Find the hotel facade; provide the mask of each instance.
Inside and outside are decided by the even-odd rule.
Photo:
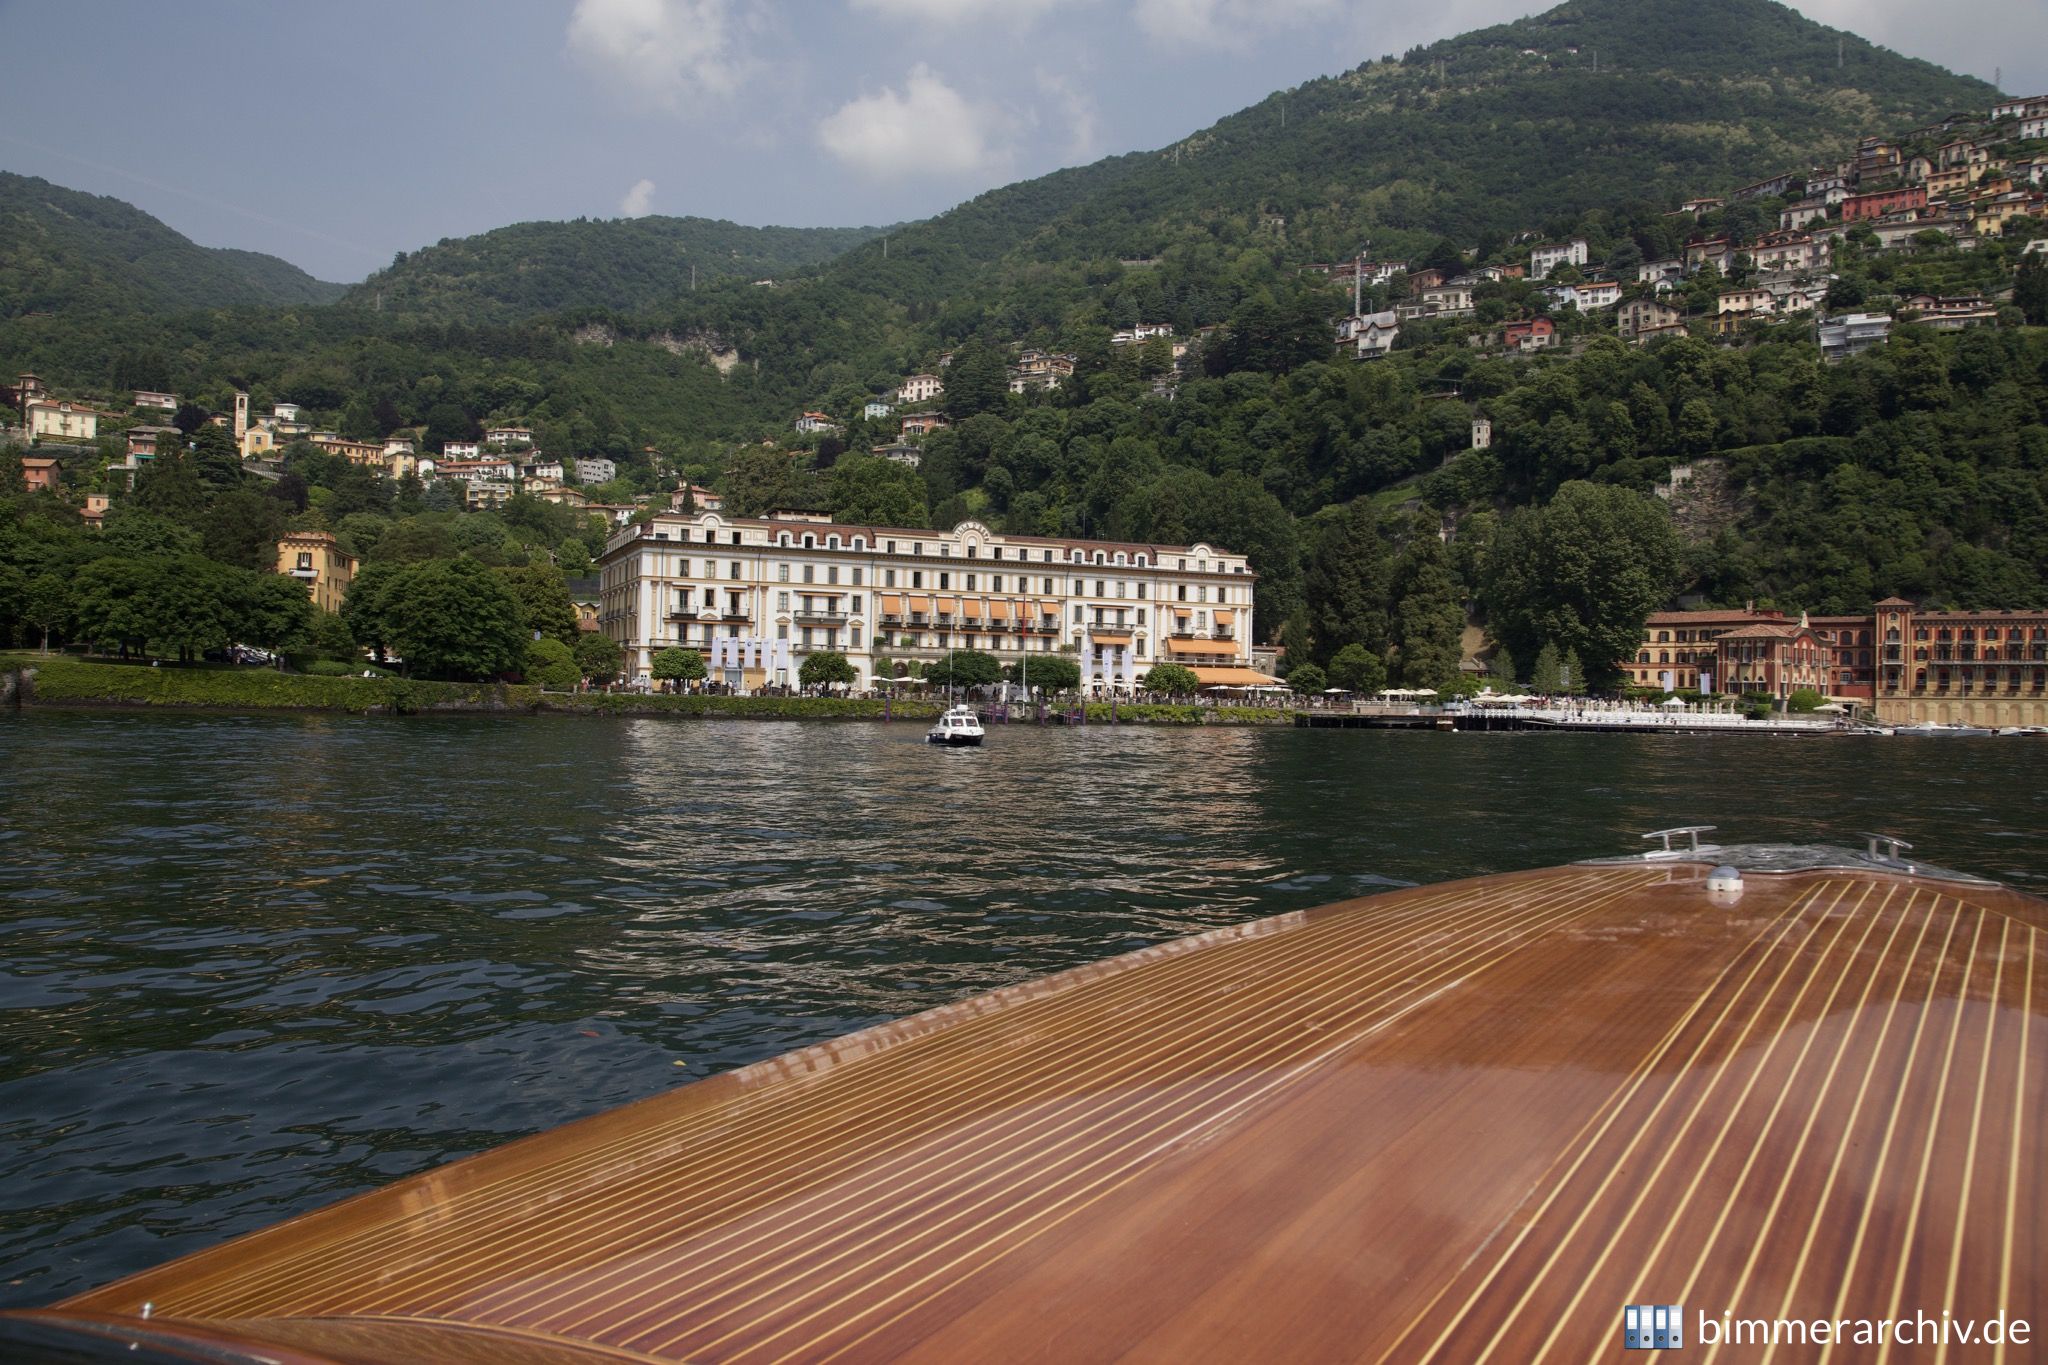
[[[723,638],[747,645],[745,666],[712,678],[746,688],[795,684],[804,657],[817,650],[842,652],[857,671],[859,689],[873,685],[879,660],[933,662],[955,649],[980,650],[1013,664],[1061,653],[1080,664],[1084,688],[1095,692],[1138,679],[1156,662],[1184,663],[1205,686],[1249,686],[1273,681],[1251,668],[1255,575],[1244,555],[1205,544],[1174,546],[1006,535],[970,520],[945,531],[847,525],[813,514],[775,513],[761,519],[675,511],[620,529],[601,555],[599,627],[625,650],[625,677],[650,684],[653,656],[672,645],[707,653]]]
[[[1764,692],[1782,700],[1800,688],[1863,703],[1881,720],[1898,723],[1950,723],[1997,727],[2048,724],[2048,611],[1922,612],[1906,599],[1893,597],[1877,603],[1868,615],[1801,617],[1791,622],[1780,612],[1749,609],[1660,612],[1648,617],[1638,654],[1620,665],[1626,679],[1635,686],[1731,695]]]

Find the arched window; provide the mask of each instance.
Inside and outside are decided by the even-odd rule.
[[[827,537],[827,548],[835,550],[840,548],[840,538],[836,533]]]
[[[784,547],[788,547],[791,543],[791,538],[789,532],[779,532],[777,539],[777,545]]]
[[[816,540],[813,534],[807,533],[803,536],[802,543],[804,548],[815,548],[816,544]]]
[[[855,536],[851,542],[851,549],[855,551],[863,551],[866,547],[866,543],[864,537]]]

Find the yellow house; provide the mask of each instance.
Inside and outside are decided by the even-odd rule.
[[[329,612],[338,612],[357,567],[357,559],[340,551],[334,534],[323,531],[289,532],[278,544],[278,572],[292,576],[305,583],[316,607]]]
[[[244,459],[254,459],[267,458],[275,452],[277,444],[276,435],[271,428],[259,425],[250,427],[243,435],[241,441],[241,452]]]
[[[41,398],[28,401],[25,411],[29,433],[32,438],[46,437],[90,440],[96,438],[98,413],[90,407],[65,401]]]

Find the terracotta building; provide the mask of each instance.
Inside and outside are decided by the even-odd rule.
[[[1903,723],[1935,722],[2001,726],[2048,724],[2048,611],[1962,612],[1920,612],[1907,600],[1894,597],[1876,604],[1874,627],[1878,653],[1876,709],[1881,719]]]

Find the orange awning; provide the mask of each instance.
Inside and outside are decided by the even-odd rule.
[[[1195,666],[1191,670],[1196,676],[1199,683],[1204,686],[1246,687],[1276,685],[1279,680],[1246,667],[1209,667]]]
[[[1194,639],[1169,639],[1166,643],[1169,654],[1182,655],[1209,655],[1233,653],[1232,642]]]
[[[1010,602],[1002,600],[992,600],[987,603],[990,619],[996,621],[1007,621],[1011,618]]]
[[[880,600],[881,604],[880,610],[885,614],[903,614],[903,600],[901,596],[891,595],[883,595]]]
[[[907,599],[910,610],[915,613],[930,613],[932,609],[932,598],[925,596],[913,596]]]
[[[980,599],[969,598],[962,600],[963,614],[967,619],[980,620],[984,616],[983,603]]]
[[[1230,610],[1219,609],[1214,612],[1215,624],[1220,627],[1234,625],[1234,611]]]
[[[1055,618],[1059,616],[1060,611],[1058,602],[1040,602],[1041,615]]]
[[[1093,643],[1099,645],[1129,646],[1133,638],[1130,633],[1100,632],[1091,632],[1090,638]]]

